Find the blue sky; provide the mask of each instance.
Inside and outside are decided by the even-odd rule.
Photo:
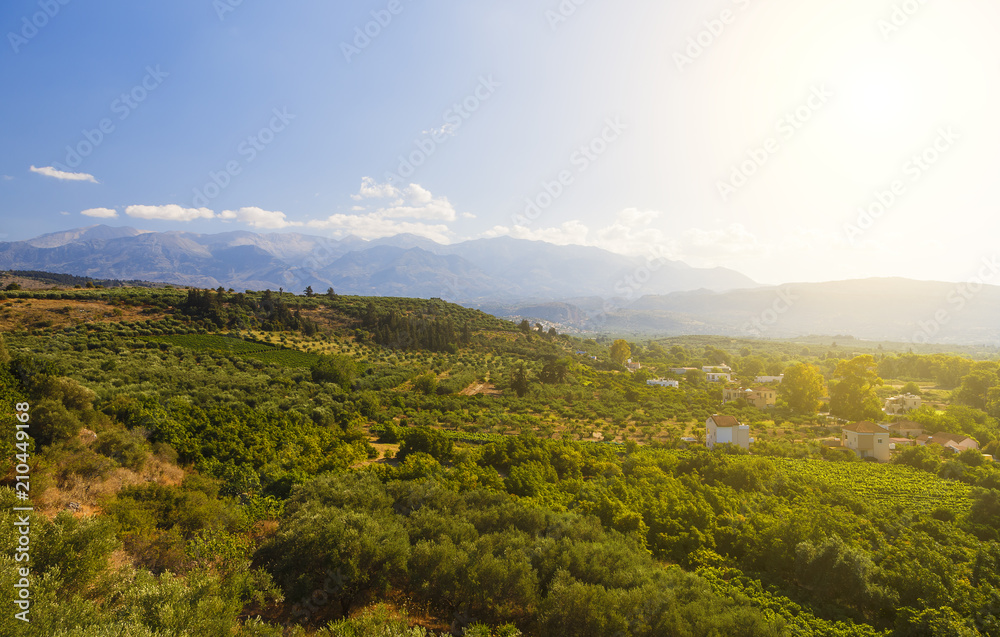
[[[499,235],[599,246],[628,254],[666,254],[699,266],[731,266],[764,283],[883,275],[963,281],[996,252],[993,239],[1000,228],[994,172],[1000,146],[998,8],[985,1],[845,0],[839,3],[739,0],[693,3],[664,0],[590,0],[368,1],[351,3],[184,0],[160,3],[12,0],[0,6],[0,122],[0,239],[15,240],[93,223],[208,233],[239,229],[372,238],[408,231],[444,242]]]

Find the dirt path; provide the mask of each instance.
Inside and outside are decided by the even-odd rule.
[[[498,390],[496,387],[489,383],[481,383],[477,382],[470,385],[459,392],[459,395],[468,396],[472,396],[482,394],[492,396],[498,396],[502,395],[502,391]]]

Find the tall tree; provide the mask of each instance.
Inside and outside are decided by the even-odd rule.
[[[990,390],[1000,384],[1000,376],[998,376],[997,364],[990,362],[981,362],[975,364],[969,374],[963,377],[959,389],[954,393],[953,397],[956,402],[970,406],[977,409],[986,409]]]
[[[527,392],[530,384],[528,373],[523,362],[522,362],[513,370],[511,380],[511,387],[519,397],[523,397]]]
[[[818,410],[819,400],[823,395],[823,377],[815,366],[803,363],[788,367],[784,372],[784,377],[778,389],[779,395],[783,397],[793,411],[802,414],[812,415]]]
[[[620,365],[625,363],[631,356],[631,349],[627,341],[620,339],[614,341],[610,349],[610,354],[612,361]]]
[[[875,387],[881,386],[883,382],[876,372],[876,363],[872,355],[862,355],[849,360],[843,360],[838,363],[834,371],[834,377],[839,380],[830,383],[830,406],[831,414],[839,418],[850,420],[880,420],[882,415],[880,402],[875,393]]]

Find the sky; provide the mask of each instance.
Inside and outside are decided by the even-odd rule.
[[[244,230],[372,239],[407,232],[448,243],[495,235],[594,246],[626,254],[668,256],[698,267],[731,267],[764,284],[895,276],[966,282],[997,256],[1000,149],[1000,5],[986,0],[839,0],[721,0],[706,2],[667,0],[397,0],[265,2],[261,0],[174,0],[160,3],[66,0],[9,0],[0,9],[0,240],[11,241],[98,223],[157,231],[210,233]]]

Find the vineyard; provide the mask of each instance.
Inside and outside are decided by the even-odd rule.
[[[889,511],[902,507],[923,513],[930,513],[941,506],[960,514],[967,513],[971,504],[971,487],[961,482],[943,479],[931,474],[905,466],[862,462],[831,462],[819,460],[798,460],[783,458],[771,458],[776,467],[790,477],[807,477],[820,483],[842,488],[860,497],[866,502]]]
[[[216,335],[208,335],[188,334],[142,337],[145,341],[172,345],[198,351],[222,352],[227,354],[256,359],[268,363],[272,363],[285,367],[293,368],[310,367],[320,359],[317,355],[296,350],[282,349],[262,343],[251,342],[232,337]]]

